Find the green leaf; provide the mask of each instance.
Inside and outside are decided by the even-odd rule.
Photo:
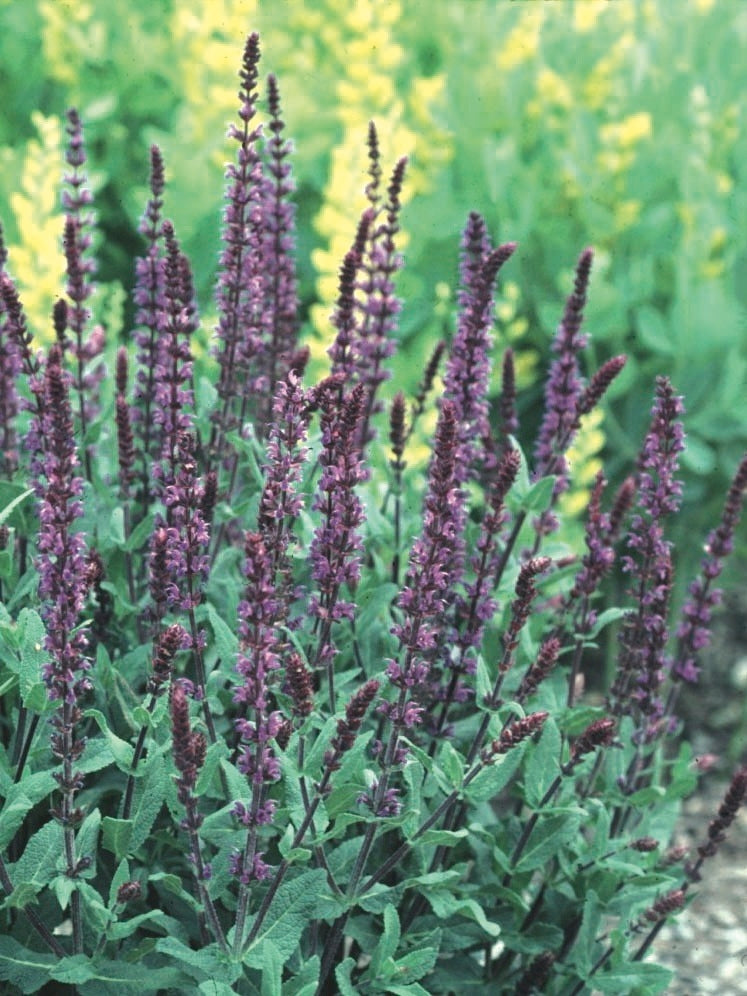
[[[298,973],[292,979],[284,981],[283,988],[283,996],[314,996],[318,985],[320,966],[320,957],[316,955],[306,961]]]
[[[372,954],[370,970],[372,976],[378,976],[385,962],[393,957],[400,943],[400,922],[396,908],[389,904],[384,911],[384,931]]]
[[[643,996],[656,996],[656,994],[665,992],[674,976],[673,971],[660,965],[640,962],[636,962],[631,964],[614,967],[607,971],[594,973],[594,990],[613,996],[617,996],[621,993],[639,993]],[[645,986],[645,990],[639,990],[639,986]]]
[[[517,770],[528,745],[528,740],[511,749],[507,754],[498,756],[495,761],[478,773],[465,789],[465,795],[470,801],[481,802],[494,798],[506,786]]]
[[[675,341],[664,317],[660,311],[645,304],[636,310],[635,322],[641,343],[652,352],[669,356],[673,355],[675,347]]]
[[[409,953],[395,963],[389,978],[394,979],[400,984],[408,985],[422,978],[433,970],[438,956],[438,949],[430,947],[416,950]]]
[[[5,800],[0,815],[0,850],[4,850],[13,838],[16,832],[21,825],[25,816],[31,808],[51,792],[56,784],[50,772],[38,772],[25,776],[21,783],[13,783],[8,787]]]
[[[238,648],[238,640],[236,635],[233,631],[217,612],[211,603],[207,603],[207,615],[214,634],[217,653],[225,667],[232,667]]]
[[[130,844],[130,853],[134,853],[147,839],[165,800],[166,776],[163,758],[159,753],[152,753],[138,769],[142,774],[137,784],[132,820],[133,826]]]
[[[95,869],[96,856],[98,851],[98,840],[102,816],[98,808],[95,808],[87,815],[76,836],[75,846],[78,857],[86,856],[92,858],[93,863],[91,868]]]
[[[22,504],[29,496],[33,495],[33,489],[27,489],[10,501],[0,512],[0,526],[10,517],[14,510]]]
[[[351,974],[356,966],[355,961],[351,958],[346,958],[342,963],[335,967],[335,975],[339,988],[340,996],[359,996],[359,992],[352,983],[351,978]]]
[[[439,764],[446,777],[446,782],[449,790],[461,787],[464,774],[464,760],[451,744],[448,740],[444,740],[439,751],[437,764],[434,769],[437,773]]]
[[[57,872],[57,862],[64,850],[62,828],[57,822],[51,821],[34,834],[28,842],[21,857],[11,868],[11,879],[20,887],[22,883],[26,891],[32,889],[35,894],[48,885]],[[17,889],[9,900],[9,905],[18,905],[15,900]],[[23,899],[24,904],[29,899]]]
[[[43,649],[46,631],[43,621],[36,611],[24,608],[19,614],[17,624],[20,641],[19,657],[8,661],[10,668],[19,675],[21,697],[25,706],[32,711],[42,711],[48,703],[47,691],[42,681],[42,667],[49,659],[49,654]]]
[[[566,812],[542,817],[534,828],[516,866],[516,871],[525,872],[541,867],[563,847],[566,842],[576,835],[583,813]]]
[[[109,907],[113,908],[116,902],[117,894],[118,890],[125,882],[130,881],[130,872],[128,860],[121,860],[118,865],[110,884],[109,895]],[[105,817],[103,821],[103,837],[106,838],[106,823],[109,818]]]
[[[600,904],[596,892],[592,889],[588,889],[585,898],[582,922],[572,949],[573,961],[581,978],[587,978],[595,959],[593,955],[596,937],[599,932],[600,918]]]
[[[25,994],[38,993],[49,979],[50,968],[59,960],[54,956],[33,952],[23,947],[13,938],[6,936],[0,936],[0,979],[17,987]]]
[[[133,822],[130,818],[126,820],[110,817],[104,817],[102,823],[102,846],[114,854],[118,862],[130,853],[129,847],[132,835]]]
[[[118,768],[127,775],[131,770],[134,751],[133,747],[112,732],[105,717],[99,710],[91,708],[84,711],[84,716],[93,718],[104,736],[105,741]]]
[[[549,787],[558,774],[561,748],[561,737],[556,722],[552,717],[548,717],[543,727],[539,742],[531,744],[528,750],[529,755],[524,772],[525,790],[527,804],[533,808],[537,808]]]
[[[230,984],[235,981],[241,971],[240,966],[234,963],[230,963],[222,957],[216,944],[212,944],[199,950],[194,950],[176,938],[172,936],[159,939],[155,946],[156,950],[174,960],[193,978],[197,981],[205,981],[205,977]]]
[[[452,847],[468,836],[468,830],[465,828],[455,831],[432,829],[426,831],[417,841],[417,845],[430,845]]]
[[[435,890],[426,894],[426,898],[437,917],[445,920],[457,915],[474,920],[489,937],[496,938],[500,935],[501,929],[499,925],[488,920],[483,910],[475,900],[457,897],[444,891]]]
[[[206,753],[206,758],[197,780],[195,787],[195,795],[199,797],[205,793],[215,782],[216,776],[221,760],[227,759],[229,755],[228,747],[224,741],[219,740],[209,746]]]
[[[236,996],[236,990],[226,983],[220,982],[213,980],[202,981],[198,987],[197,992],[205,996]]]
[[[541,513],[549,508],[551,501],[556,478],[553,475],[542,478],[532,485],[523,497],[522,504],[523,509],[528,513]]]
[[[282,982],[283,962],[276,946],[270,940],[265,940],[263,947],[263,960],[261,990],[261,996],[282,996]]]
[[[278,890],[258,934],[244,953],[243,958],[244,963],[253,968],[262,968],[264,940],[270,940],[279,952],[284,962],[296,951],[299,942],[308,924],[309,915],[313,912],[318,900],[318,894],[326,891],[326,875],[322,869],[314,869],[284,883]]]

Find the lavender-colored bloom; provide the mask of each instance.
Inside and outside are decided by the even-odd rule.
[[[147,691],[154,696],[158,696],[170,682],[173,674],[173,662],[177,652],[188,647],[191,641],[189,635],[181,625],[175,623],[167,627],[160,635],[154,646],[152,660],[152,672],[147,685]]]
[[[273,821],[276,802],[266,798],[266,788],[280,777],[280,767],[272,745],[283,731],[284,721],[281,712],[270,710],[270,681],[281,665],[278,653],[279,636],[277,625],[279,607],[274,585],[274,571],[271,552],[260,533],[246,533],[244,573],[247,581],[244,597],[239,606],[239,627],[240,647],[236,663],[240,681],[234,689],[234,701],[239,702],[247,717],[238,719],[235,724],[243,744],[238,759],[238,768],[249,780],[251,787],[251,800],[248,807],[240,801],[235,804],[233,814],[250,832],[244,852],[235,857],[234,872],[244,885],[253,877],[264,877],[265,865],[256,849],[256,829]]]
[[[123,498],[129,497],[131,487],[135,479],[135,453],[130,408],[123,394],[118,393],[116,399],[116,411],[115,416],[117,428],[118,456],[120,491]]]
[[[519,428],[518,418],[516,410],[516,384],[514,360],[514,354],[512,349],[508,348],[504,351],[502,363],[502,374],[500,402],[499,407],[501,419],[501,435],[505,447],[509,436],[516,436]]]
[[[684,448],[684,433],[680,417],[683,411],[682,400],[675,395],[668,379],[660,377],[657,382],[651,425],[639,457],[638,494],[638,512],[632,517],[627,544],[629,552],[623,559],[623,569],[631,575],[630,592],[637,606],[629,613],[620,635],[621,651],[617,676],[610,695],[614,710],[618,715],[630,708],[631,702],[637,698],[647,728],[638,731],[638,735],[648,738],[654,731],[651,725],[661,714],[663,707],[654,694],[665,664],[663,653],[667,638],[666,611],[671,582],[671,544],[663,538],[666,518],[678,510],[682,491],[682,484],[676,477],[679,455]]]
[[[721,601],[721,589],[711,587],[721,573],[724,559],[732,552],[734,534],[739,521],[747,483],[747,454],[740,463],[729,489],[719,524],[709,535],[705,547],[705,555],[701,562],[700,573],[689,587],[689,596],[682,610],[682,618],[677,631],[677,647],[671,672],[675,678],[690,682],[696,681],[699,673],[696,663],[698,652],[710,643],[710,625],[712,610]]]
[[[322,470],[312,508],[320,512],[322,521],[315,531],[310,550],[312,578],[316,581],[318,593],[309,598],[309,611],[319,619],[318,649],[314,659],[315,665],[326,664],[330,669],[335,650],[330,638],[331,625],[343,619],[353,619],[354,603],[340,597],[343,585],[353,589],[360,577],[362,543],[359,530],[364,520],[363,505],[355,490],[358,485],[367,479],[368,473],[363,466],[357,443],[359,423],[364,405],[365,388],[360,384],[342,398],[335,380],[331,377],[319,394],[322,448],[319,458]]]
[[[290,539],[289,525],[300,515],[304,499],[298,492],[303,466],[308,456],[308,447],[304,445],[311,416],[311,397],[302,387],[298,375],[292,371],[278,384],[273,409],[273,415],[266,449],[267,463],[264,469],[265,482],[259,502],[258,527],[273,550],[276,566],[284,562]]]
[[[517,720],[505,727],[499,738],[493,740],[491,744],[481,751],[481,760],[485,763],[491,763],[495,758],[508,752],[525,740],[533,736],[542,729],[549,713],[545,711],[532,713],[521,719]]]
[[[299,326],[297,285],[294,261],[295,237],[295,209],[290,196],[295,188],[291,176],[291,167],[288,160],[292,145],[283,136],[285,125],[282,119],[277,81],[273,74],[268,79],[268,107],[270,118],[268,129],[272,134],[266,145],[266,170],[269,175],[264,185],[263,235],[264,241],[264,264],[267,272],[265,305],[268,315],[268,324],[265,362],[267,410],[259,414],[261,421],[270,423],[271,408],[278,384],[287,376],[296,344]]]
[[[50,350],[44,373],[44,406],[37,432],[43,446],[42,480],[37,482],[37,493],[41,495],[39,541],[38,546],[39,594],[42,601],[41,613],[46,625],[45,647],[52,657],[42,671],[51,699],[60,699],[72,706],[90,686],[86,673],[91,666],[84,656],[86,639],[78,624],[87,593],[87,569],[84,535],[72,531],[75,520],[81,516],[83,482],[76,472],[79,465],[74,439],[69,392],[70,376],[62,370],[59,347],[55,345]]]
[[[632,478],[627,480],[617,496],[611,513],[604,513],[601,508],[601,500],[607,483],[601,471],[597,475],[588,506],[585,527],[585,540],[587,551],[582,560],[582,565],[574,580],[573,587],[563,601],[563,609],[574,613],[574,631],[579,634],[589,633],[596,623],[597,615],[590,607],[590,601],[603,579],[612,568],[615,558],[614,546],[622,519],[632,503],[635,487]]]
[[[20,410],[30,411],[32,415],[24,440],[24,448],[28,455],[28,464],[32,485],[39,495],[38,483],[43,474],[42,440],[39,435],[44,404],[44,378],[40,356],[32,350],[33,338],[28,328],[24,312],[14,283],[5,272],[0,271],[0,298],[4,310],[3,327],[7,341],[15,344],[16,356],[20,358],[21,367],[26,377],[32,398],[18,398]]]
[[[497,608],[497,603],[492,594],[495,575],[499,558],[497,540],[500,531],[506,520],[505,500],[517,476],[520,465],[520,455],[517,449],[507,448],[500,460],[488,496],[488,509],[483,520],[472,563],[474,579],[465,585],[466,598],[458,599],[458,618],[465,623],[460,629],[458,640],[462,658],[466,657],[469,651],[477,649],[481,645],[485,623],[492,618]],[[467,673],[474,673],[474,660],[470,660],[466,667]]]
[[[460,309],[458,323],[444,377],[445,397],[454,402],[458,428],[459,457],[457,463],[458,478],[462,484],[473,474],[481,445],[489,438],[488,405],[487,393],[489,382],[495,280],[500,269],[517,248],[512,242],[490,250],[484,220],[474,212],[469,217],[462,242],[461,287],[458,298]]]
[[[209,572],[209,558],[207,554],[209,542],[209,530],[201,512],[204,495],[204,485],[198,476],[194,451],[196,442],[190,433],[181,433],[178,440],[176,459],[176,474],[172,483],[167,484],[164,493],[164,503],[167,509],[166,530],[166,564],[170,577],[166,590],[167,599],[170,605],[188,612],[200,604],[202,591]]]
[[[707,840],[698,847],[698,853],[701,860],[714,856],[719,846],[726,839],[726,832],[736,818],[739,810],[747,799],[747,767],[742,767],[736,771],[729,786],[716,816],[709,825]]]
[[[551,366],[545,389],[545,411],[535,450],[535,471],[537,478],[549,473],[559,474],[559,481],[566,475],[567,469],[562,450],[558,453],[558,442],[562,440],[567,445],[577,417],[577,404],[581,391],[581,383],[578,365],[578,355],[587,343],[587,336],[580,334],[593,256],[591,249],[587,249],[581,255],[577,265],[573,292],[569,297],[552,346],[556,357]]]
[[[582,389],[577,357],[587,342],[587,337],[580,333],[593,256],[590,248],[581,253],[577,266],[573,291],[567,300],[565,310],[554,339],[552,349],[556,356],[551,366],[544,393],[545,401],[544,415],[535,447],[535,478],[551,474],[557,475],[552,498],[557,499],[569,486],[567,461],[564,455],[578,428],[578,405]],[[557,529],[557,519],[551,511],[547,511],[534,523],[538,537]]]
[[[407,160],[403,157],[395,165],[387,192],[387,201],[383,209],[384,218],[371,226],[362,265],[362,272],[359,287],[362,297],[358,303],[361,313],[359,338],[355,345],[359,381],[367,388],[366,407],[361,424],[360,441],[364,446],[370,439],[369,423],[371,418],[381,407],[375,400],[380,384],[391,375],[382,366],[393,353],[395,346],[393,335],[401,304],[394,292],[394,277],[402,265],[402,256],[397,252],[395,239],[399,229],[400,197]]]
[[[139,428],[142,452],[145,460],[157,458],[158,454],[152,419],[155,408],[155,376],[158,356],[159,316],[165,312],[166,304],[164,293],[164,272],[162,216],[164,186],[164,163],[159,148],[155,144],[151,148],[150,188],[151,194],[138,229],[146,241],[146,255],[136,260],[133,299],[136,309],[136,325],[135,338],[138,348],[138,370],[135,387],[136,406],[133,419]]]
[[[179,801],[188,808],[189,829],[198,829],[202,822],[202,818],[190,804],[193,803],[193,794],[199,772],[204,764],[208,742],[202,733],[192,731],[189,713],[189,704],[186,692],[182,684],[176,682],[171,686],[170,705],[172,728],[172,749],[175,765],[180,774],[177,783]]]
[[[424,710],[423,700],[429,697],[429,679],[432,663],[442,642],[445,610],[453,595],[454,563],[463,557],[464,495],[456,478],[457,438],[457,423],[454,403],[443,400],[438,422],[424,505],[422,534],[413,542],[405,584],[396,599],[403,619],[394,624],[391,631],[400,642],[400,659],[388,661],[386,672],[391,684],[400,691],[397,701],[383,703],[379,708],[392,722],[394,739],[402,729],[420,725]],[[393,745],[390,760],[397,751]]]
[[[258,34],[252,33],[247,38],[240,72],[239,109],[240,126],[230,126],[229,135],[237,144],[236,162],[226,168],[228,185],[222,231],[222,247],[216,294],[218,317],[216,354],[220,368],[217,390],[223,404],[216,416],[212,445],[214,453],[222,453],[224,434],[242,420],[251,395],[265,397],[269,387],[261,369],[264,332],[269,320],[265,306],[268,273],[264,266],[264,254],[267,248],[265,230],[265,184],[257,145],[262,133],[260,127],[253,124],[256,114],[258,67],[260,52]]]
[[[531,666],[523,678],[514,698],[517,702],[521,703],[534,694],[538,687],[548,676],[555,666],[560,649],[560,640],[555,637],[549,637],[541,646],[536,660]]]
[[[165,525],[159,521],[152,534],[150,541],[149,570],[149,588],[152,604],[151,615],[158,625],[166,614],[169,602],[168,598],[170,579],[167,562],[168,548],[168,531]]]
[[[391,662],[388,669],[389,676],[396,687],[410,687],[421,682],[430,668],[426,662],[436,647],[444,609],[450,595],[451,569],[455,549],[462,543],[461,534],[464,496],[458,484],[456,465],[457,459],[457,427],[455,405],[446,399],[442,405],[436,432],[433,455],[424,505],[422,535],[413,542],[405,585],[398,596],[397,604],[403,615],[403,620],[392,627],[392,633],[397,637],[404,652],[403,665]]]
[[[197,326],[194,309],[193,290],[188,261],[181,252],[171,222],[165,221],[162,225],[166,248],[164,296],[164,306],[157,316],[159,334],[154,380],[154,401],[153,422],[158,426],[160,433],[160,461],[153,466],[153,475],[164,489],[175,480],[177,472],[177,455],[180,435],[192,429],[192,417],[190,410],[193,404],[192,377],[192,358],[190,339]]]
[[[4,295],[0,297],[0,473],[8,477],[12,475],[18,464],[16,419],[21,407],[17,387],[17,379],[22,369],[22,357],[17,335],[11,333],[13,316],[9,314]],[[10,282],[3,270],[6,254],[0,226],[0,279]]]
[[[357,277],[362,261],[365,246],[374,215],[370,208],[363,212],[359,222],[354,243],[345,255],[339,274],[338,295],[336,306],[331,318],[332,325],[337,330],[335,338],[328,351],[331,361],[331,376],[342,377],[347,384],[356,380],[355,347],[358,334],[358,320],[355,293],[357,285]]]
[[[87,303],[94,291],[92,278],[97,266],[89,253],[92,243],[92,232],[95,220],[90,208],[93,198],[87,183],[85,168],[86,158],[82,125],[77,110],[71,109],[67,113],[69,142],[66,157],[69,168],[64,177],[66,187],[61,200],[66,213],[63,240],[67,269],[67,293],[72,303],[68,315],[68,326],[74,338],[71,348],[77,363],[74,386],[80,397],[79,412],[83,432],[98,408],[97,396],[98,386],[105,372],[102,365],[92,370],[89,365],[104,351],[104,328],[98,325],[89,331],[91,313]]]
[[[325,753],[324,762],[326,771],[331,772],[339,769],[342,755],[352,748],[366,714],[379,689],[379,682],[375,680],[369,680],[356,692],[346,706],[344,718],[338,720],[335,734],[330,743],[330,749]]]

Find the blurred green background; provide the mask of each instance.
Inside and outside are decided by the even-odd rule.
[[[288,130],[296,144],[301,289],[306,333],[319,364],[326,348],[338,265],[352,238],[365,180],[367,122],[377,121],[386,166],[404,153],[412,157],[403,220],[406,267],[398,285],[404,304],[396,382],[411,390],[433,345],[451,316],[460,232],[469,209],[483,212],[495,240],[517,240],[521,247],[505,271],[496,311],[498,344],[510,342],[520,358],[525,444],[532,439],[549,348],[578,253],[588,244],[597,250],[588,315],[590,367],[623,350],[631,357],[601,416],[584,428],[576,456],[590,477],[602,452],[613,476],[628,469],[645,430],[656,373],[668,373],[687,404],[686,515],[676,537],[689,575],[747,440],[747,274],[746,177],[747,5],[743,0],[287,0],[72,0],[0,0],[0,208],[12,275],[17,279],[33,330],[44,339],[52,302],[62,285],[60,194],[65,108],[76,105],[84,120],[100,227],[98,315],[116,335],[127,336],[132,314],[127,296],[140,243],[136,228],[147,196],[148,147],[158,141],[167,163],[166,211],[193,262],[205,326],[209,333],[225,164],[231,150],[224,134],[236,108],[237,73],[245,35],[256,28],[262,34],[262,71],[278,74]]]

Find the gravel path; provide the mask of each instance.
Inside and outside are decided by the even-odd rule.
[[[653,947],[653,959],[677,971],[668,991],[669,996],[703,996],[714,993],[724,996],[747,996],[747,808],[743,807],[716,856],[704,864],[702,881],[692,888],[695,896],[687,910],[662,930]],[[685,804],[683,842],[696,845],[702,839],[727,787],[723,782],[714,782],[695,798]]]

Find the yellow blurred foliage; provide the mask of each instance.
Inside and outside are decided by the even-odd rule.
[[[10,195],[10,203],[20,240],[8,246],[8,268],[16,282],[30,331],[41,340],[53,338],[51,315],[54,302],[64,290],[65,264],[62,248],[63,214],[59,200],[63,161],[63,123],[55,116],[44,117],[40,112],[33,112],[31,118],[39,139],[31,139],[26,143],[19,191]]]

